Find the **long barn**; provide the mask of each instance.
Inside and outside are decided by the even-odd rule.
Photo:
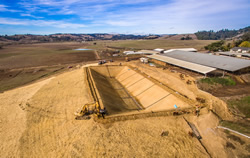
[[[232,57],[223,56],[219,56],[201,53],[195,52],[177,51],[173,51],[163,54],[162,56],[170,57],[176,59],[184,61],[198,64],[214,68],[225,71],[232,72],[249,72],[250,64],[250,60],[234,58]]]

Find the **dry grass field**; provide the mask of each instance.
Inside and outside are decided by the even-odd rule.
[[[6,46],[2,49],[0,49],[0,92],[1,92],[23,85],[44,77],[47,77],[60,72],[64,71],[73,65],[81,63],[85,63],[91,61],[95,61],[97,57],[96,53],[92,50],[88,51],[78,51],[72,49],[87,47],[85,46],[89,44],[84,44],[73,42],[74,43],[67,42],[69,43],[47,43],[35,44],[13,45]]]
[[[107,46],[118,47],[128,49],[140,50],[141,49],[150,49],[161,48],[165,49],[180,48],[195,48],[199,50],[204,50],[204,46],[205,46],[215,41],[213,40],[170,40],[159,39],[155,40],[130,40],[110,41],[98,41],[97,40],[96,45],[92,45],[88,46],[89,48],[98,49],[102,49],[102,48]]]
[[[87,44],[75,43],[43,43],[39,44],[33,44],[17,45],[13,45],[7,46],[2,49],[0,49],[0,69],[7,69],[22,68],[29,67],[46,66],[67,64],[83,62],[89,61],[93,61],[97,58],[96,57],[95,53],[92,51],[80,51],[72,50],[78,48],[86,47]]]
[[[206,45],[214,41],[189,40],[191,41],[169,40],[122,40],[118,41],[95,41],[82,43],[76,42],[49,43],[31,44],[24,44],[4,46],[0,51],[0,92],[20,86],[31,82],[44,77],[47,77],[53,74],[64,71],[68,67],[75,64],[84,63],[88,62],[95,61],[100,58],[104,58],[116,60],[122,60],[125,59],[120,57],[114,58],[115,57],[110,57],[102,50],[107,50],[108,46],[113,47],[123,47],[122,51],[123,50],[128,49],[148,49],[163,48],[167,49],[172,48],[193,47],[198,49],[202,49]],[[72,50],[78,48],[90,48],[95,50],[85,51],[80,51]],[[116,49],[112,49],[109,51],[113,51]]]

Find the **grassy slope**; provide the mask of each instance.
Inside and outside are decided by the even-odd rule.
[[[243,116],[241,114],[247,118],[250,118],[250,96],[246,96],[239,99],[231,99],[227,101],[228,106],[235,114]],[[221,121],[220,124],[225,127],[227,127],[234,130],[245,134],[250,135],[250,122],[245,119],[239,121],[238,120],[233,122],[234,121]]]
[[[234,100],[229,100],[228,103],[229,107],[235,109],[237,109],[242,113],[248,118],[250,118],[250,96],[247,96],[240,99]]]
[[[12,71],[2,72],[0,74],[0,92],[4,92],[4,91],[12,89],[26,84],[39,79],[53,75],[56,73],[58,73],[64,71],[64,68],[61,66],[54,66],[56,67],[38,68],[37,69],[21,70]]]
[[[214,85],[215,84],[220,84],[224,86],[235,85],[236,85],[236,82],[232,79],[229,77],[222,78],[220,77],[213,77],[209,78],[205,78],[200,80],[202,83],[206,83]]]

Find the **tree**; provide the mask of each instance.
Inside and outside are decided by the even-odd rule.
[[[225,43],[225,41],[221,40],[222,41],[215,42],[208,45],[204,47],[206,50],[213,51],[214,52],[222,50],[222,51],[226,51],[228,49],[224,46],[223,46]]]
[[[182,37],[181,40],[192,40],[192,37],[188,37],[190,36],[188,34],[187,37]]]
[[[238,46],[243,47],[250,47],[250,42],[248,41],[244,41]]]

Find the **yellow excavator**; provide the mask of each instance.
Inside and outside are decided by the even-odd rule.
[[[76,117],[75,118],[76,120],[83,119],[88,119],[91,117],[88,115],[95,114],[99,119],[99,117],[103,117],[104,118],[105,113],[106,115],[106,111],[105,107],[104,109],[101,109],[99,104],[97,101],[93,103],[86,104],[82,107],[80,111],[76,112],[75,115]]]
[[[89,68],[85,68],[86,72],[87,81],[89,84],[89,88],[92,98],[93,102],[91,103],[86,104],[81,107],[81,109],[76,112],[75,115],[76,117],[74,118],[78,120],[85,119],[90,119],[90,116],[88,115],[95,114],[99,119],[99,117],[103,117],[104,119],[104,115],[107,113],[105,107],[102,108],[100,105],[99,99],[98,99],[94,84],[93,80],[92,82],[90,71]]]

